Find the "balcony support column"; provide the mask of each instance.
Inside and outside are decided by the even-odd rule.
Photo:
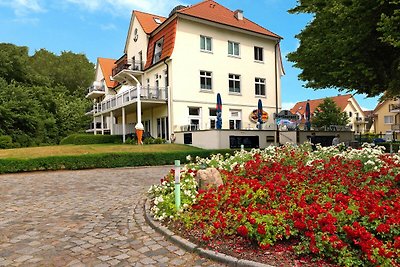
[[[94,115],[93,117],[93,123],[94,135],[97,135],[96,117]]]
[[[114,118],[113,111],[111,111],[110,114],[110,123],[109,121],[110,125],[110,134],[113,135],[114,135]]]
[[[126,124],[125,111],[125,107],[122,107],[122,134],[123,142],[124,144],[126,140],[125,136],[126,132]]]
[[[103,136],[104,134],[104,117],[105,116],[101,115],[101,130]]]

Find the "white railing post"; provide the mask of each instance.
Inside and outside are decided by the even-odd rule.
[[[125,143],[125,135],[126,127],[125,122],[126,124],[125,119],[126,121],[125,114],[125,109],[126,108],[122,107],[122,129],[123,143]]]

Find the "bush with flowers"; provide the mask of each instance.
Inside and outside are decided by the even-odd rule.
[[[357,150],[349,148],[344,150],[337,147],[319,148],[315,151],[311,150],[310,143],[299,146],[286,145],[281,147],[269,147],[263,150],[240,151],[232,155],[217,155],[204,159],[199,158],[184,167],[181,173],[182,181],[182,209],[178,211],[174,207],[173,186],[173,173],[168,174],[161,185],[153,186],[150,190],[154,204],[152,211],[158,219],[178,219],[184,222],[189,229],[201,229],[204,240],[216,240],[222,237],[239,235],[259,245],[260,249],[266,249],[284,240],[291,240],[294,244],[292,249],[298,253],[328,259],[342,266],[400,266],[400,156],[385,154],[383,148],[366,145]],[[196,191],[196,183],[194,177],[198,169],[211,166],[218,168],[223,176],[224,184],[216,189],[210,189],[206,191]]]

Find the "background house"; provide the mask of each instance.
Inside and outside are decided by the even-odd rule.
[[[392,99],[390,100],[386,100],[379,103],[374,110],[373,115],[374,113],[374,123],[375,133],[383,135],[388,139],[395,138],[393,139],[400,140],[400,99]]]
[[[109,70],[110,62],[105,68],[99,59],[97,68],[103,71],[96,77],[95,85],[109,79],[119,84],[112,84],[102,93],[90,94],[86,97],[94,99],[94,107],[91,113],[94,125],[101,125],[101,129],[93,130],[93,133],[128,134],[134,131],[135,124],[143,124],[145,131],[156,137],[168,139],[172,132],[211,129],[215,128],[216,114],[216,97],[219,92],[222,98],[222,129],[233,129],[254,128],[257,123],[249,118],[257,107],[258,99],[262,99],[264,110],[269,114],[268,123],[273,125],[273,113],[281,110],[281,88],[280,77],[284,74],[279,47],[281,37],[245,18],[242,10],[231,11],[214,1],[203,1],[190,7],[179,6],[172,10],[168,18],[133,10],[123,54],[115,63],[111,73],[106,73],[103,69]]]
[[[330,97],[336,104],[342,112],[346,112],[349,118],[349,122],[348,125],[350,129],[356,133],[362,133],[366,132],[366,126],[368,122],[367,118],[359,105],[354,97],[350,93],[345,95],[339,95],[334,97]],[[311,122],[314,114],[315,110],[324,100],[324,98],[320,99],[308,100],[296,103],[294,107],[290,111],[294,114],[298,114],[300,121],[300,128],[303,128],[305,123],[305,115],[306,105],[308,101],[310,105],[311,118]]]

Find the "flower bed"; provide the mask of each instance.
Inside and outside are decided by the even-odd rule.
[[[173,185],[173,170],[163,180],[161,185],[152,186],[149,191],[154,200],[153,212],[156,218],[163,220],[168,219],[183,222],[185,229],[199,232],[203,240],[209,244],[214,244],[228,238],[241,238],[258,245],[260,251],[270,251],[272,247],[288,244],[285,248],[301,255],[311,256],[316,259],[323,258],[342,266],[400,266],[400,157],[384,154],[381,148],[374,148],[366,146],[359,150],[349,149],[343,151],[339,148],[319,148],[312,152],[308,144],[299,147],[286,146],[280,147],[270,147],[264,150],[241,151],[232,156],[216,155],[208,159],[197,158],[194,163],[188,164],[181,171],[182,207],[181,211],[176,211],[174,204]],[[219,169],[224,179],[224,185],[214,189],[197,192],[196,187],[195,174],[197,170],[205,167],[215,167]]]

